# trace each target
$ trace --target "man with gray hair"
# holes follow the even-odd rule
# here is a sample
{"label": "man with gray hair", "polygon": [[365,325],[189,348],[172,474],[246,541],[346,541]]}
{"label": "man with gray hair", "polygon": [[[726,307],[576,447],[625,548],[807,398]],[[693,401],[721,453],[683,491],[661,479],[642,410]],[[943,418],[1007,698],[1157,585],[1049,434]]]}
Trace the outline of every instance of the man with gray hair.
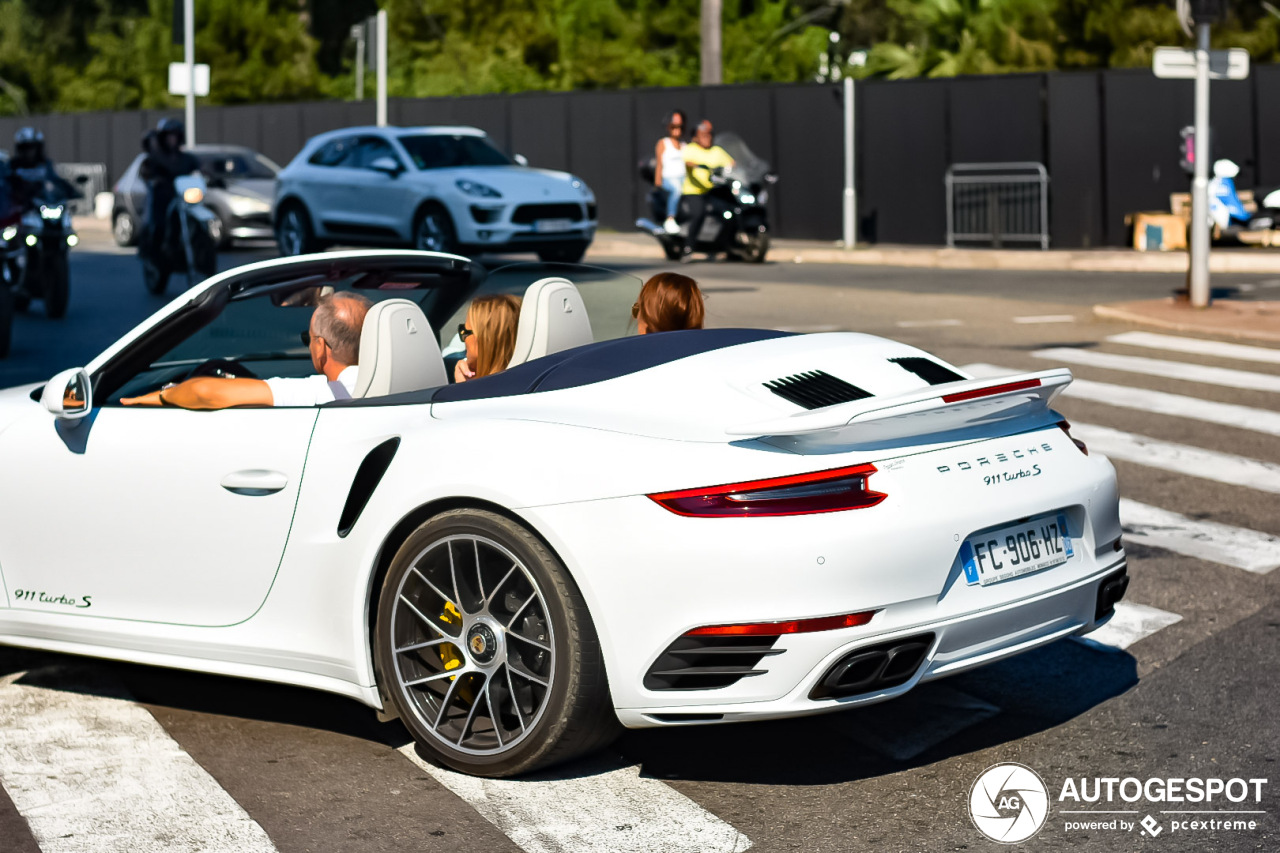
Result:
{"label": "man with gray hair", "polygon": [[362,327],[371,303],[365,296],[348,292],[339,292],[320,297],[312,316],[309,331],[304,335],[317,375],[303,378],[272,378],[264,380],[245,378],[197,377],[143,396],[121,399],[123,405],[166,406],[200,410],[211,410],[242,406],[309,407],[352,397],[358,377],[358,360]]}

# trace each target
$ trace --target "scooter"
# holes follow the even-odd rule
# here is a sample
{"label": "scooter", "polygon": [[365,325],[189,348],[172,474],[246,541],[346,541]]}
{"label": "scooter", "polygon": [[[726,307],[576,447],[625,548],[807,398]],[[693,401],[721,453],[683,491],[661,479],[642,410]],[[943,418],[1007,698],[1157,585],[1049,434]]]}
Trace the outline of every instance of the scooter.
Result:
{"label": "scooter", "polygon": [[1256,212],[1251,213],[1246,210],[1239,196],[1234,182],[1240,171],[1237,164],[1227,159],[1220,159],[1213,164],[1213,175],[1209,188],[1209,213],[1214,229],[1214,237],[1237,236],[1242,232],[1253,232],[1274,230],[1280,223],[1280,191],[1273,192],[1263,199]]}
{"label": "scooter", "polygon": [[166,213],[166,225],[163,240],[156,253],[140,252],[143,268],[145,286],[149,292],[158,295],[164,293],[172,272],[186,272],[189,285],[215,274],[217,263],[216,243],[211,233],[216,214],[203,203],[207,192],[207,185],[203,176],[198,173],[174,178],[176,194]]}
{"label": "scooter", "polygon": [[[777,180],[777,176],[769,172],[767,163],[754,155],[740,138],[730,133],[719,134],[718,143],[735,160],[732,168],[714,170],[710,175],[711,188],[702,196],[707,209],[698,235],[688,234],[691,216],[687,202],[681,201],[675,220],[681,229],[671,234],[660,225],[667,209],[667,191],[656,186],[648,196],[652,217],[637,219],[636,227],[657,239],[669,260],[682,260],[693,252],[706,252],[710,257],[722,252],[728,257],[758,263],[765,261],[770,244],[768,216],[766,205],[770,188]],[[641,177],[652,184],[652,171],[643,167]]]}

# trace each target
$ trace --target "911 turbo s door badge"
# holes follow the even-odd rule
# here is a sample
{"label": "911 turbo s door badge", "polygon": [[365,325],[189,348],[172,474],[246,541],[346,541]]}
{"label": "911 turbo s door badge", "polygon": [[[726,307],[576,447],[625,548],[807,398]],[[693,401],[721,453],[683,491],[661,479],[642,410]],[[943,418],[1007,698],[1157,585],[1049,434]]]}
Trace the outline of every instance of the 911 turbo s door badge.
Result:
{"label": "911 turbo s door badge", "polygon": [[78,596],[54,595],[41,591],[26,589],[16,589],[13,595],[15,603],[30,603],[49,604],[82,609],[91,607],[93,598],[89,595]]}

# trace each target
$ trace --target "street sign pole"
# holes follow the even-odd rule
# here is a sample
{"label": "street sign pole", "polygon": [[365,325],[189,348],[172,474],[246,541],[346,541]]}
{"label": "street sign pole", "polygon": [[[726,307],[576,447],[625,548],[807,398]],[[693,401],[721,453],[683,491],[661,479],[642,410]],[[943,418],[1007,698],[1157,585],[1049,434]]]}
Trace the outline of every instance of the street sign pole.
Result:
{"label": "street sign pole", "polygon": [[856,211],[855,154],[854,79],[846,76],[843,82],[844,124],[845,143],[844,151],[845,183],[843,197],[843,245],[846,250],[854,249],[856,238]]}
{"label": "street sign pole", "polygon": [[187,77],[187,88],[185,102],[185,120],[187,141],[188,145],[194,145],[196,141],[195,110],[196,74],[194,52],[194,14],[193,10],[194,0],[182,0],[184,12],[184,55]]}
{"label": "street sign pole", "polygon": [[1209,253],[1210,243],[1208,203],[1209,161],[1211,154],[1208,147],[1210,106],[1209,67],[1210,25],[1206,22],[1196,24],[1197,45],[1196,53],[1195,102],[1195,143],[1194,176],[1192,186],[1192,210],[1189,287],[1191,306],[1205,309],[1210,303]]}
{"label": "street sign pole", "polygon": [[376,120],[377,126],[384,128],[387,124],[387,58],[388,54],[387,45],[387,10],[380,10],[376,17],[376,42],[375,46],[377,53],[377,97]]}

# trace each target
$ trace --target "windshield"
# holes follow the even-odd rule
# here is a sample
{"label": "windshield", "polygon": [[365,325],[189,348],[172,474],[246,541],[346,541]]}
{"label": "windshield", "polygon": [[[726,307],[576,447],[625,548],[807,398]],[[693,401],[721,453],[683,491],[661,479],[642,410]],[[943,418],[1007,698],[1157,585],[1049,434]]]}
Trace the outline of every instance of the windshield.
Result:
{"label": "windshield", "polygon": [[724,149],[734,161],[733,173],[751,183],[759,183],[769,171],[769,163],[758,157],[737,134],[730,132],[716,134],[715,143]]}
{"label": "windshield", "polygon": [[477,166],[512,166],[512,161],[490,143],[487,137],[465,134],[451,135],[439,134],[400,135],[399,140],[410,156],[416,168],[420,170]]}
{"label": "windshield", "polygon": [[196,154],[200,164],[201,171],[212,178],[273,179],[280,170],[279,166],[264,156],[248,151],[242,152],[219,151],[215,152],[200,152]]}

